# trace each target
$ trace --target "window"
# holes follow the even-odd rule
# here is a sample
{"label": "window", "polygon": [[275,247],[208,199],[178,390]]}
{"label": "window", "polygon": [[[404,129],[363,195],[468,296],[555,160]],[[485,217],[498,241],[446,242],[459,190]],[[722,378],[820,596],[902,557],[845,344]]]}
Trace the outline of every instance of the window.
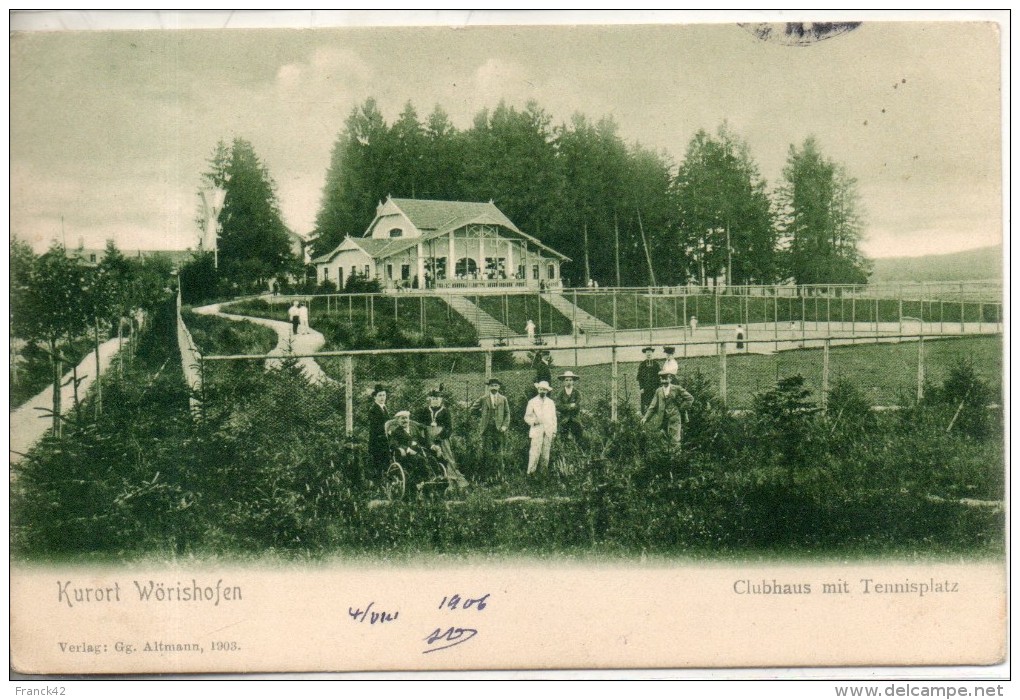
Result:
{"label": "window", "polygon": [[397,238],[401,237],[403,232],[401,228],[394,228],[389,230],[388,234],[390,238]]}
{"label": "window", "polygon": [[393,265],[391,264],[387,264],[386,267],[386,279],[388,280],[392,280],[393,278]]}
{"label": "window", "polygon": [[329,277],[329,271],[328,267],[324,267],[323,270],[323,281],[328,281]]}
{"label": "window", "polygon": [[532,277],[535,281],[539,279],[539,274],[540,268],[538,264],[534,264],[533,266],[532,264]]}
{"label": "window", "polygon": [[555,265],[549,262],[547,270],[547,279],[555,279]]}
{"label": "window", "polygon": [[96,254],[90,254],[90,262],[95,263],[97,258]]}
{"label": "window", "polygon": [[[367,278],[365,279],[369,278],[370,272],[370,265],[366,264],[365,266],[364,264],[364,276]],[[352,265],[352,274],[355,268]]]}
{"label": "window", "polygon": [[477,274],[477,262],[472,258],[460,258],[456,264],[456,275],[460,278],[466,278]]}
{"label": "window", "polygon": [[517,278],[521,280],[526,280],[526,267],[523,263],[518,265],[517,274]]}
{"label": "window", "polygon": [[405,281],[410,279],[410,274],[411,268],[410,264],[401,264],[401,280],[405,280]]}

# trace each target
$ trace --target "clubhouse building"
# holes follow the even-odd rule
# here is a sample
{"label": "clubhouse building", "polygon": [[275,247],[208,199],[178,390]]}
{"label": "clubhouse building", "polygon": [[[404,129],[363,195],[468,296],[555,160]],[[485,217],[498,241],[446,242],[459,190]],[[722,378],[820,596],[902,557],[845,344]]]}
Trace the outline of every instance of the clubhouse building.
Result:
{"label": "clubhouse building", "polygon": [[341,289],[352,274],[378,280],[385,289],[479,289],[520,290],[557,289],[562,286],[560,267],[568,258],[523,232],[492,203],[462,202],[390,198],[378,206],[375,216],[363,237],[348,236],[333,250],[312,260],[318,281],[331,281]]}

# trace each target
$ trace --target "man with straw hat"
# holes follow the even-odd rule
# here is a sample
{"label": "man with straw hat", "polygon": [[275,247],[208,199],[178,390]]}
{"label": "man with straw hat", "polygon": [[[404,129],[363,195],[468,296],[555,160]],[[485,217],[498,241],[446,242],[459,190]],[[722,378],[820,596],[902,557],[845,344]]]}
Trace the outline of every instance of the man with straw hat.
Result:
{"label": "man with straw hat", "polygon": [[576,443],[581,444],[583,440],[583,429],[580,419],[581,392],[575,385],[581,378],[569,369],[558,377],[563,383],[562,387],[553,394],[552,399],[556,406],[558,414],[558,430],[574,439]]}
{"label": "man with straw hat", "polygon": [[547,381],[542,380],[533,384],[538,394],[528,401],[524,419],[530,427],[529,432],[531,443],[527,473],[534,474],[540,469],[544,471],[549,469],[551,445],[557,431],[557,418],[555,402],[548,396],[552,388]]}
{"label": "man with straw hat", "polygon": [[372,400],[368,410],[368,450],[371,463],[374,469],[373,479],[383,475],[390,462],[389,447],[385,427],[391,416],[386,404],[387,400],[387,390],[382,384],[376,384],[371,394]]}

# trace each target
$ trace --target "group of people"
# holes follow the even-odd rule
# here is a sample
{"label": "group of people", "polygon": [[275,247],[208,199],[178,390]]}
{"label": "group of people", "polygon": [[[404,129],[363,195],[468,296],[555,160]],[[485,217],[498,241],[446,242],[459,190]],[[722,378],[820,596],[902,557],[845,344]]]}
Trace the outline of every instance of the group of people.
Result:
{"label": "group of people", "polygon": [[376,384],[372,393],[372,403],[369,409],[369,438],[368,445],[370,461],[377,474],[383,474],[393,458],[398,458],[408,477],[413,483],[420,483],[428,477],[430,465],[434,459],[444,466],[444,475],[451,487],[466,488],[468,483],[457,467],[457,463],[451,444],[453,429],[452,418],[439,389],[433,389],[426,395],[426,405],[419,408],[413,418],[410,410],[401,410],[392,414],[387,404],[388,392],[381,384]]}
{"label": "group of people", "polygon": [[677,377],[679,368],[675,355],[675,347],[667,346],[663,348],[664,358],[661,362],[654,358],[655,347],[643,347],[644,359],[639,365],[637,379],[641,397],[641,423],[661,431],[674,445],[678,446],[682,443],[683,420],[685,411],[693,405],[694,397],[680,385]]}
{"label": "group of people", "polygon": [[[551,382],[551,370],[547,352],[539,351],[534,384],[535,395],[528,400],[523,418],[529,429],[530,444],[527,473],[532,475],[549,468],[552,442],[560,432],[579,444],[584,442],[584,432],[581,415],[582,393],[577,385],[581,377],[569,370],[559,375],[561,387],[554,392]],[[495,377],[487,381],[487,393],[471,403],[470,411],[477,419],[477,434],[483,453],[495,455],[502,460],[507,433],[511,424],[511,411],[508,399],[502,392],[502,382]]]}
{"label": "group of people", "polygon": [[292,325],[292,335],[305,334],[310,333],[309,322],[309,310],[307,305],[302,301],[294,301],[288,310],[287,315]]}
{"label": "group of people", "polygon": [[[401,463],[410,480],[417,482],[426,477],[430,464],[441,463],[450,487],[465,488],[469,483],[457,467],[457,459],[452,448],[453,423],[451,413],[445,402],[441,389],[432,389],[426,396],[426,404],[415,411],[403,410],[392,412],[387,402],[388,392],[380,383],[374,387],[368,414],[369,439],[368,448],[371,465],[375,474],[383,474],[393,458]],[[561,386],[554,392],[549,374],[549,361],[544,359],[533,384],[535,395],[528,401],[523,418],[529,429],[530,444],[527,473],[534,474],[549,469],[552,443],[557,434],[562,434],[579,444],[583,443],[584,433],[581,417],[582,394],[577,384],[581,378],[571,370],[560,374]],[[491,378],[486,383],[486,392],[471,403],[469,410],[476,420],[475,432],[482,453],[493,457],[495,464],[502,466],[507,436],[511,423],[512,411],[499,379]]]}

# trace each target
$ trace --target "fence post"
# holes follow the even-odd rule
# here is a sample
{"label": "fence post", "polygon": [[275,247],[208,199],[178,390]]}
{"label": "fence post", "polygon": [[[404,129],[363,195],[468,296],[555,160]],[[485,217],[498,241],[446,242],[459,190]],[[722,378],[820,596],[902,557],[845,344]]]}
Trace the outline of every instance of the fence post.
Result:
{"label": "fence post", "polygon": [[345,387],[345,426],[346,436],[349,438],[353,436],[353,396],[354,390],[353,367],[353,357],[345,354],[344,359]]}
{"label": "fence post", "polygon": [[493,358],[491,349],[485,352],[485,379],[487,383],[492,377],[492,362]]}
{"label": "fence post", "polygon": [[806,339],[806,325],[805,321],[806,315],[806,298],[804,295],[804,291],[805,290],[801,289],[800,293],[802,301],[802,310],[800,322],[801,331],[802,339],[802,346]]}
{"label": "fence post", "polygon": [[981,333],[983,329],[983,302],[978,302],[979,311],[978,332]]}
{"label": "fence post", "polygon": [[716,287],[714,291],[715,309],[714,307],[715,317],[715,321],[714,325],[715,331],[715,338],[718,342],[719,336],[720,310],[720,297],[718,287]]}
{"label": "fence post", "polygon": [[727,404],[727,376],[726,347],[726,342],[720,342],[716,345],[719,358],[719,388],[720,398],[724,406]]}
{"label": "fence post", "polygon": [[652,332],[654,325],[654,310],[653,303],[654,301],[651,286],[648,289],[648,300],[649,322],[649,342],[653,341]]}
{"label": "fence post", "polygon": [[874,310],[874,316],[875,334],[878,335],[879,333],[879,300],[877,295],[875,299]]}
{"label": "fence post", "polygon": [[918,344],[918,356],[917,379],[917,400],[919,404],[923,400],[924,392],[924,336],[920,334]]}
{"label": "fence post", "polygon": [[822,386],[821,397],[821,407],[824,412],[827,406],[827,398],[829,390],[830,344],[830,338],[825,338],[823,344]]}
{"label": "fence post", "polygon": [[611,394],[610,398],[611,416],[611,422],[618,422],[618,401],[619,381],[618,372],[617,349],[615,343],[611,349]]}
{"label": "fence post", "polygon": [[964,285],[961,281],[960,286],[960,307],[961,311],[960,326],[960,330],[961,334],[965,332],[965,327],[964,323],[965,319],[964,290]]}
{"label": "fence post", "polygon": [[900,292],[900,297],[898,301],[899,328],[898,332],[901,336],[903,332],[903,306],[902,289],[901,285]]}
{"label": "fence post", "polygon": [[612,307],[613,329],[613,340],[614,346],[617,341],[617,336],[618,318],[617,314],[618,308],[618,290],[614,289],[612,293]]}
{"label": "fence post", "polygon": [[370,326],[374,332],[375,329],[374,320],[374,295],[370,295],[369,299],[370,309]]}
{"label": "fence post", "polygon": [[779,337],[778,330],[778,289],[774,287],[773,291],[774,331],[775,347],[775,351],[778,351],[778,341]]}
{"label": "fence post", "polygon": [[688,317],[687,300],[687,295],[686,290],[683,297],[683,317],[681,321],[681,324],[684,329],[684,333],[685,339],[687,336],[688,323],[689,319]]}

